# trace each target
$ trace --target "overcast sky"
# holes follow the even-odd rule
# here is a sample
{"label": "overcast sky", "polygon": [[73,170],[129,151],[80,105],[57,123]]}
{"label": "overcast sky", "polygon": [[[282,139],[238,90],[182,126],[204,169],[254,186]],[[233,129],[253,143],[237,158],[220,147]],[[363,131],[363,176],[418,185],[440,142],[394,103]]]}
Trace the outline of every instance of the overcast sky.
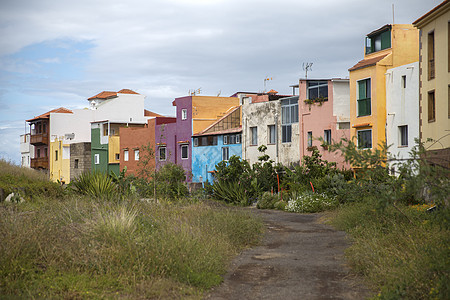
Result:
{"label": "overcast sky", "polygon": [[265,77],[273,78],[267,84],[267,90],[274,89],[284,94],[292,93],[290,85],[298,83],[298,79],[305,76],[301,63],[312,62],[313,66],[307,78],[322,78],[347,77],[349,68],[363,58],[364,37],[368,33],[393,21],[392,4],[395,12],[395,23],[411,23],[437,5],[441,0],[184,0],[129,0],[125,1],[107,0],[0,0],[0,129],[0,158],[20,163],[19,137],[25,130],[25,120],[58,107],[65,107],[70,109],[87,107],[87,98],[103,91],[117,91],[126,87],[146,96],[145,105],[147,109],[166,115],[175,115],[171,103],[174,98],[188,95],[190,90],[201,88],[201,95],[228,96],[238,91],[263,91]]}

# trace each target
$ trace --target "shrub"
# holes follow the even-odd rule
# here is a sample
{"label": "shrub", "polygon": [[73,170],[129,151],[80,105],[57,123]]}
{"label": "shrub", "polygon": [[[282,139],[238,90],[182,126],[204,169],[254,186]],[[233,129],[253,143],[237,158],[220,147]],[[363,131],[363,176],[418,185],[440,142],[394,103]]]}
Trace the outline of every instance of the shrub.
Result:
{"label": "shrub", "polygon": [[216,199],[224,201],[231,204],[244,205],[250,205],[250,200],[248,196],[247,187],[235,181],[217,181],[213,186],[213,195]]}
{"label": "shrub", "polygon": [[266,192],[262,194],[262,196],[258,199],[257,204],[257,208],[262,209],[271,209],[275,208],[275,204],[280,200],[278,194],[273,194],[270,192]]}
{"label": "shrub", "polygon": [[82,174],[78,177],[71,181],[71,185],[73,185],[78,192],[85,195],[96,198],[100,199],[111,200],[118,196],[118,192],[117,187],[112,178],[106,174],[98,171],[91,172],[86,172]]}
{"label": "shrub", "polygon": [[164,198],[173,200],[182,198],[187,196],[189,192],[185,182],[186,180],[186,175],[184,169],[179,165],[171,163],[166,163],[156,172],[156,176],[150,182],[150,186],[153,186],[155,184],[154,180],[156,180],[156,190],[158,198]]}
{"label": "shrub", "polygon": [[313,213],[331,209],[337,207],[338,203],[336,199],[328,197],[326,194],[322,194],[306,192],[301,194],[293,193],[287,203],[286,210],[291,212],[304,213]]}

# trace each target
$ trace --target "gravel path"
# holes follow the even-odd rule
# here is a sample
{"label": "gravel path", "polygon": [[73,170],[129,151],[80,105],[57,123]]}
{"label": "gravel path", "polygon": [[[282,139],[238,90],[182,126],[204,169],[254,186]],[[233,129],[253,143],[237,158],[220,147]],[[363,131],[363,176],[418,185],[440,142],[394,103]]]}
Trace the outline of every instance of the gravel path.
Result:
{"label": "gravel path", "polygon": [[280,300],[295,299],[365,299],[370,295],[368,291],[355,276],[349,274],[349,269],[345,266],[344,251],[349,245],[344,232],[337,231],[327,225],[317,222],[321,214],[296,214],[273,210],[259,210],[252,208],[254,212],[263,218],[267,230],[262,245],[246,250],[233,261],[221,285],[212,290],[205,298],[210,299],[276,299]]}

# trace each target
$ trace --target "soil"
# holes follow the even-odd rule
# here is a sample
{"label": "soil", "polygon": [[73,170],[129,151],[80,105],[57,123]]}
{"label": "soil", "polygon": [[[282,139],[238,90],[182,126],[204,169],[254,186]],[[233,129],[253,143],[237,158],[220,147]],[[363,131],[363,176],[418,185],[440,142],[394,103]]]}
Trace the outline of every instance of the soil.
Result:
{"label": "soil", "polygon": [[344,250],[351,244],[344,232],[338,231],[329,226],[319,222],[320,214],[297,214],[274,210],[259,210],[255,208],[251,208],[254,213],[262,217],[266,228],[265,236],[261,245],[244,251],[232,262],[222,284],[211,291],[205,298],[210,299],[276,299],[280,300],[299,299],[364,299],[370,296],[370,292],[362,283],[360,278],[351,274],[349,268],[345,265]]}

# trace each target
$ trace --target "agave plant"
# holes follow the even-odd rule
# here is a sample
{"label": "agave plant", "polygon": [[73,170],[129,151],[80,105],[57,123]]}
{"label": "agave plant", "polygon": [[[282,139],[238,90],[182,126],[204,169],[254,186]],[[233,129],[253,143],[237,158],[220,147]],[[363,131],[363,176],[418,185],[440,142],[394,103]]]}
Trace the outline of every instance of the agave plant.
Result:
{"label": "agave plant", "polygon": [[106,199],[111,199],[117,196],[117,186],[113,181],[111,177],[104,173],[97,171],[87,172],[74,179],[72,182],[75,188],[81,193],[95,198]]}
{"label": "agave plant", "polygon": [[249,200],[245,185],[241,185],[237,182],[233,181],[216,181],[213,186],[213,194],[218,200],[222,200],[228,203],[236,204],[249,205]]}

